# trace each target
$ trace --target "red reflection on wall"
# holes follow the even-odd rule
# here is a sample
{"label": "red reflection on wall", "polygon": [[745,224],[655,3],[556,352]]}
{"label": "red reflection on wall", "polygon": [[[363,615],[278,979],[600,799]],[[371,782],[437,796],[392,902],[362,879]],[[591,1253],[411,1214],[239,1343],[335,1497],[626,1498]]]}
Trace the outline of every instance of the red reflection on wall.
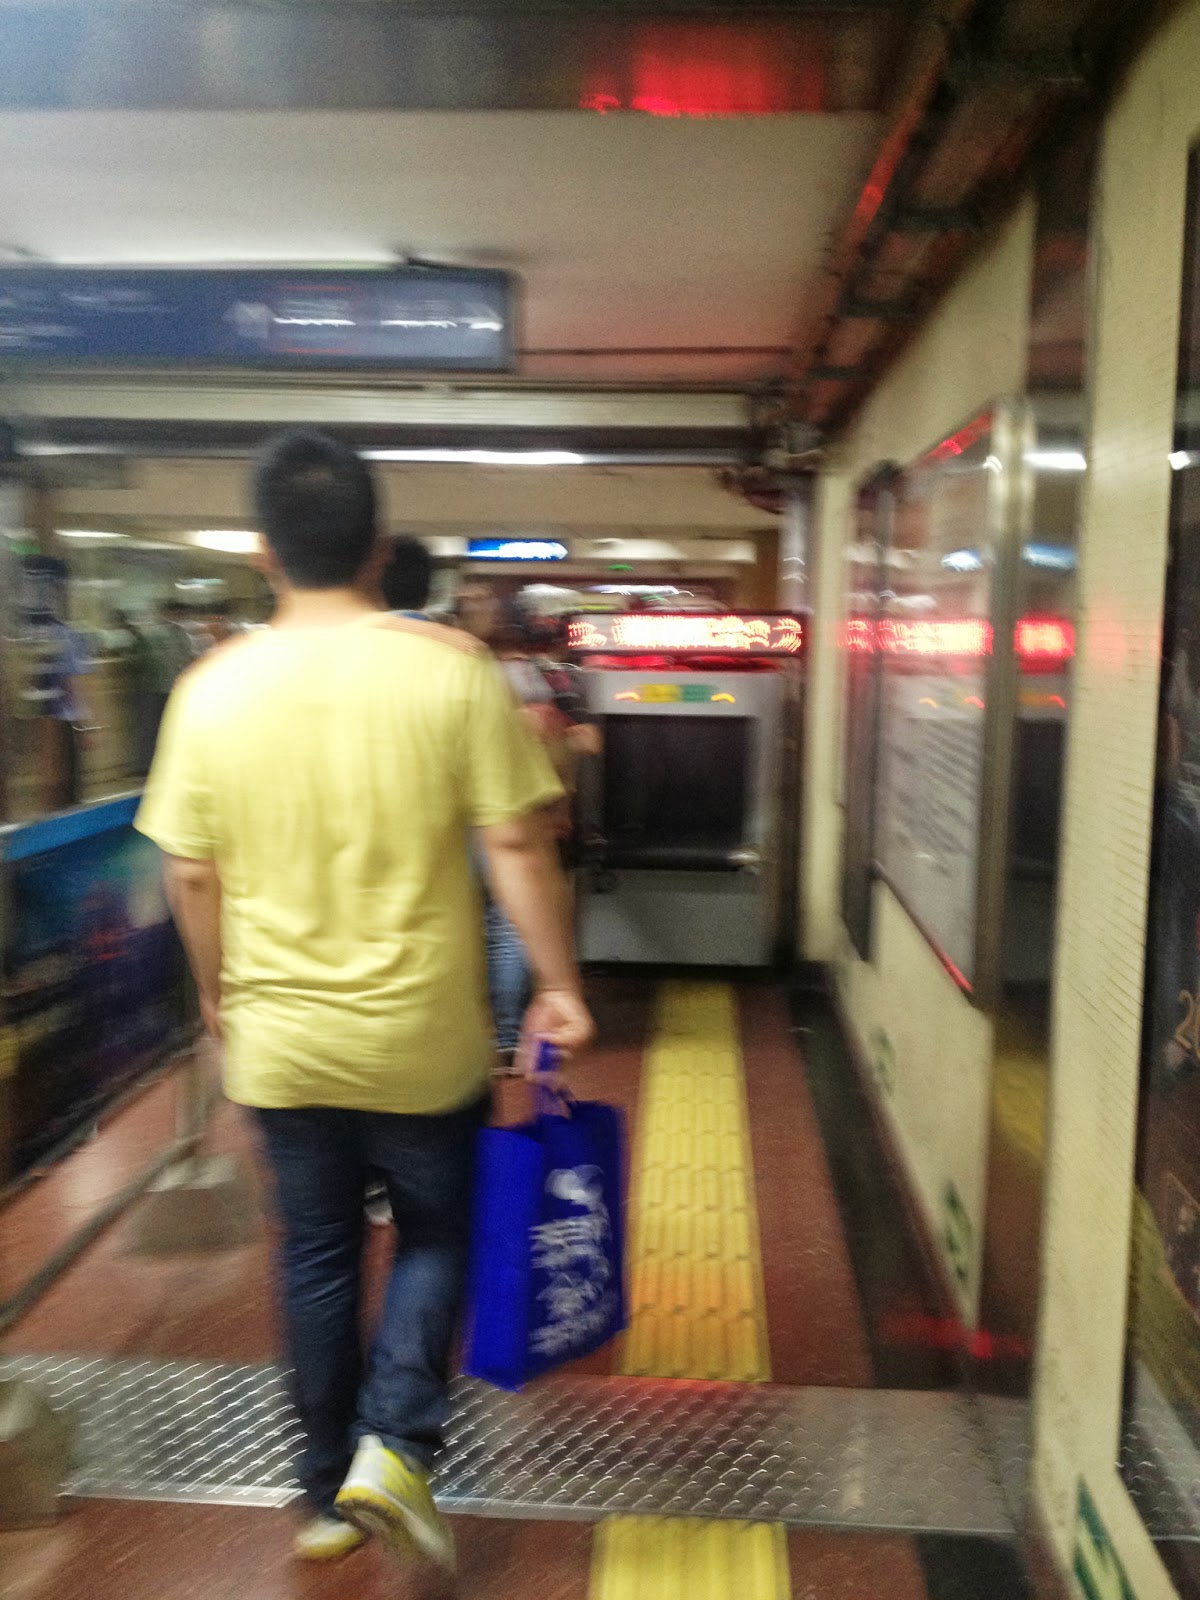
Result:
{"label": "red reflection on wall", "polygon": [[[842,648],[854,654],[868,654],[875,650],[899,656],[977,658],[992,654],[993,640],[991,624],[982,619],[922,619],[884,618],[875,623],[865,618],[847,618],[840,633]],[[1075,654],[1075,628],[1069,620],[1051,617],[1031,616],[1019,619],[1014,632],[1014,649],[1023,672],[1046,673],[1062,670]]]}
{"label": "red reflection on wall", "polygon": [[1026,617],[1017,623],[1015,639],[1016,651],[1023,667],[1028,670],[1041,666],[1058,667],[1069,661],[1075,655],[1075,633],[1073,624],[1062,619],[1041,617]]}
{"label": "red reflection on wall", "polygon": [[848,618],[842,628],[841,640],[842,648],[856,654],[873,654],[875,647],[873,622],[866,618]]}
{"label": "red reflection on wall", "polygon": [[928,453],[927,459],[937,462],[961,455],[990,431],[992,419],[990,414],[982,414],[968,423],[956,433],[943,440],[940,444]]}
{"label": "red reflection on wall", "polygon": [[878,647],[885,652],[904,655],[977,658],[989,655],[992,650],[992,626],[985,619],[912,619],[886,618],[880,620],[877,627]]}
{"label": "red reflection on wall", "polygon": [[994,1333],[987,1329],[971,1330],[955,1319],[931,1317],[919,1314],[897,1313],[883,1316],[880,1331],[886,1341],[902,1344],[910,1344],[940,1350],[964,1349],[977,1360],[1028,1359],[1033,1353],[1028,1341],[1016,1335]]}

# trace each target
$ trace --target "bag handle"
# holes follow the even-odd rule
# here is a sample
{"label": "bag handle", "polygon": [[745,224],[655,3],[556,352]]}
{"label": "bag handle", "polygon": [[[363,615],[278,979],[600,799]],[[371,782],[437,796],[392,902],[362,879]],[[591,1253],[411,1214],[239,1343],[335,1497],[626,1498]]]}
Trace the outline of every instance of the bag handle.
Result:
{"label": "bag handle", "polygon": [[550,1089],[537,1081],[543,1076],[556,1073],[561,1066],[562,1056],[560,1049],[549,1040],[539,1039],[535,1046],[535,1082],[537,1086],[537,1111],[539,1115],[568,1114],[573,1099],[562,1087]]}

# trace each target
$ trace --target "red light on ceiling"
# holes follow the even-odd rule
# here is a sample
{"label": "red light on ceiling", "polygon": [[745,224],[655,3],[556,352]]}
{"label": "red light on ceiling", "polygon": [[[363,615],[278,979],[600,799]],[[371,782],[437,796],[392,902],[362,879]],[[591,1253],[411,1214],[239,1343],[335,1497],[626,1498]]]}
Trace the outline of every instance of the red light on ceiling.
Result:
{"label": "red light on ceiling", "polygon": [[992,650],[992,625],[983,619],[963,619],[945,620],[884,618],[877,625],[878,646],[884,653],[924,657],[958,657],[977,658],[989,655]]}
{"label": "red light on ceiling", "polygon": [[749,23],[727,24],[676,20],[643,24],[637,31],[628,54],[619,48],[591,73],[579,102],[581,108],[602,114],[626,109],[657,117],[680,118],[763,115],[789,110],[821,110],[825,102],[824,74],[819,72],[815,84],[789,80],[786,52],[781,51],[778,28]]}
{"label": "red light on ceiling", "polygon": [[1071,622],[1053,618],[1028,617],[1018,621],[1015,632],[1015,647],[1017,655],[1023,666],[1033,663],[1060,665],[1070,660],[1075,655],[1075,631]]}

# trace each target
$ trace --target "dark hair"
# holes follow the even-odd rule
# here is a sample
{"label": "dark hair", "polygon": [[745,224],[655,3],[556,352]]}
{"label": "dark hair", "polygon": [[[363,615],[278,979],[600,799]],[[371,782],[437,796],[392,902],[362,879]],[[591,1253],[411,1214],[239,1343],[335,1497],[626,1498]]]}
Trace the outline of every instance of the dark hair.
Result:
{"label": "dark hair", "polygon": [[288,580],[299,589],[328,589],[348,586],[358,577],[370,554],[376,538],[376,503],[373,483],[365,463],[351,448],[317,431],[295,431],[270,442],[259,457],[254,479],[255,504],[261,532]]}
{"label": "dark hair", "polygon": [[424,609],[429,597],[433,571],[433,558],[426,546],[417,537],[401,536],[391,542],[389,557],[382,576],[382,591],[386,606],[393,611],[418,611]]}

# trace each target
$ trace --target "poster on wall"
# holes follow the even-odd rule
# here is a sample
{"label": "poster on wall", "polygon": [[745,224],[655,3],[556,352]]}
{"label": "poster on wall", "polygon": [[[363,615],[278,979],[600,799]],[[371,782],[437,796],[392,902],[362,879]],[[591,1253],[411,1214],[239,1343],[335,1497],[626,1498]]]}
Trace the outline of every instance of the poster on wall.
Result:
{"label": "poster on wall", "polygon": [[123,800],[6,831],[2,838],[4,907],[0,1013],[10,1071],[9,1089],[14,1141],[9,1177],[37,1163],[80,1126],[93,1119],[121,1088],[171,1045],[183,1017],[181,957],[163,891],[158,849],[131,828],[134,801]]}
{"label": "poster on wall", "polygon": [[884,555],[886,582],[871,640],[880,668],[880,745],[878,759],[876,845],[879,870],[958,982],[969,988],[974,980],[977,881],[983,786],[984,716],[990,663],[993,554],[989,536],[992,471],[991,416],[984,413],[917,461],[897,481],[890,544]]}
{"label": "poster on wall", "polygon": [[[1193,156],[1188,217],[1189,254],[1184,287],[1176,449],[1172,457],[1171,568],[1165,607],[1156,819],[1147,943],[1143,1065],[1128,1354],[1129,1360],[1123,1466],[1137,1501],[1159,1514],[1168,1506],[1177,1537],[1194,1541],[1200,1533],[1200,433],[1191,401],[1200,381],[1200,169]],[[1184,1595],[1200,1596],[1200,1571],[1190,1574],[1176,1562],[1171,1567]]]}

